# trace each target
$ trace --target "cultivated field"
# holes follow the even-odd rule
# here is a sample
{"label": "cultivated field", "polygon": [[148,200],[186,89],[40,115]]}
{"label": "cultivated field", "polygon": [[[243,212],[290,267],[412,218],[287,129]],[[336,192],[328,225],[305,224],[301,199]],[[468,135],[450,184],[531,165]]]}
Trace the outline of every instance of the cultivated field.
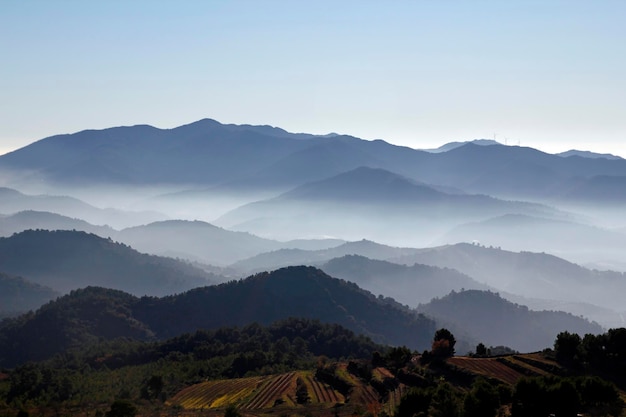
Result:
{"label": "cultivated field", "polygon": [[332,406],[346,402],[344,396],[329,386],[317,380],[311,371],[301,371],[269,376],[233,379],[227,380],[209,381],[191,386],[181,391],[169,400],[169,405],[179,405],[186,409],[211,409],[224,408],[232,404],[243,410],[261,410],[284,404],[291,407],[297,406],[296,394],[297,384],[297,378],[301,379],[306,387],[309,398],[308,403]]}
{"label": "cultivated field", "polygon": [[495,358],[476,358],[456,356],[448,359],[447,363],[475,374],[490,378],[494,378],[506,383],[513,385],[521,378],[525,376],[545,376],[559,373],[561,369],[559,365],[554,361],[547,359],[542,355],[538,354],[531,354],[504,356]]}

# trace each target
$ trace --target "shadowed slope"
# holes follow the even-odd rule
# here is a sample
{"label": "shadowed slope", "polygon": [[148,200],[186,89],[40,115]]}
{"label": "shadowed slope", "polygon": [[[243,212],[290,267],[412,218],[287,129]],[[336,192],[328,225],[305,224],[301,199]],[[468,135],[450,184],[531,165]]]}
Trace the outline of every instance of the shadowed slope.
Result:
{"label": "shadowed slope", "polygon": [[30,230],[5,238],[0,238],[0,269],[8,273],[27,277],[34,282],[45,285],[62,292],[91,285],[105,286],[131,292],[140,295],[146,294],[163,295],[178,292],[209,283],[213,276],[185,263],[170,259],[142,254],[125,245],[84,232]]}
{"label": "shadowed slope", "polygon": [[42,359],[67,348],[103,338],[130,337],[141,339],[163,339],[200,329],[213,329],[226,326],[243,326],[254,322],[266,324],[291,317],[317,319],[323,322],[339,324],[357,333],[369,336],[376,341],[420,349],[427,348],[435,328],[432,320],[403,308],[390,300],[381,300],[351,283],[330,277],[318,269],[307,267],[294,267],[252,276],[244,280],[195,289],[178,295],[161,298],[151,297],[140,298],[118,291],[92,287],[76,291],[44,306],[36,312],[5,323],[0,332],[0,358],[4,358],[4,364],[21,362],[31,359]]}

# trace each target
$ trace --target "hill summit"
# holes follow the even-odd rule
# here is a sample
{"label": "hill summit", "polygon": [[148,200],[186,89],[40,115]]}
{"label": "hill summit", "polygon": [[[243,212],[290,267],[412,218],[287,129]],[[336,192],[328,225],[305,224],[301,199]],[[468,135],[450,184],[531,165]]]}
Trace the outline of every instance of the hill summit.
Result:
{"label": "hill summit", "polygon": [[380,299],[351,283],[331,277],[314,267],[290,267],[271,272],[260,273],[241,280],[198,288],[176,295],[161,298],[145,297],[139,298],[120,291],[94,287],[78,290],[45,305],[36,312],[10,321],[0,329],[0,358],[4,358],[0,365],[7,366],[31,360],[41,360],[60,352],[100,340],[127,337],[143,340],[160,340],[203,329],[215,329],[226,326],[243,326],[251,323],[268,324],[291,317],[313,319],[341,325],[357,333],[371,337],[374,341],[407,346],[420,350],[428,348],[436,326],[432,320],[408,310],[389,300]]}

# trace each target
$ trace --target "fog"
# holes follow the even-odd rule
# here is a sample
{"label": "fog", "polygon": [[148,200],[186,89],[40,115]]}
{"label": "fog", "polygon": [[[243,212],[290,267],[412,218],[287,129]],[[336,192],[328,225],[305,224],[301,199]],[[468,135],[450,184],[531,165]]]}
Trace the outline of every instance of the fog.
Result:
{"label": "fog", "polygon": [[[258,160],[244,173],[191,182],[172,179],[169,183],[141,180],[140,171],[126,175],[134,180],[68,179],[39,170],[2,170],[0,197],[0,235],[7,237],[27,229],[70,230],[89,232],[144,253],[180,259],[209,274],[212,283],[238,279],[262,271],[303,264],[317,266],[333,276],[353,282],[376,295],[390,297],[413,309],[434,299],[471,289],[496,292],[504,299],[537,310],[563,311],[594,321],[606,328],[625,325],[622,294],[626,293],[626,218],[622,215],[626,200],[616,191],[622,180],[559,180],[544,169],[525,177],[523,187],[519,178],[512,182],[509,175],[486,177],[485,172],[471,176],[481,165],[445,162],[448,152],[437,154],[441,167],[421,154],[407,154],[395,173],[391,156],[381,152],[370,166],[353,166],[369,159],[363,152],[344,168],[337,165],[337,156],[324,165],[328,172],[316,171],[309,161],[302,176],[285,150],[266,164]],[[298,142],[296,162],[306,160],[305,140]],[[613,161],[607,172],[615,172],[622,162]],[[600,181],[604,193],[589,192]],[[342,142],[342,149],[355,145],[357,140]],[[601,171],[596,160],[593,174]],[[558,178],[567,178],[569,167]]]}
{"label": "fog", "polygon": [[[36,181],[23,189],[12,188],[20,195],[5,190],[0,205],[0,213],[6,216],[25,210],[46,211],[85,221],[95,226],[108,226],[116,231],[166,220],[198,220],[233,231],[247,232],[262,238],[281,241],[332,238],[351,241],[366,239],[393,246],[426,247],[465,242],[477,242],[482,245],[517,251],[545,252],[591,268],[626,271],[626,262],[622,255],[626,247],[626,223],[619,204],[582,205],[544,200],[531,203],[491,198],[483,196],[442,194],[446,199],[421,197],[401,199],[382,194],[374,187],[366,187],[367,193],[346,198],[341,188],[335,191],[336,198],[294,195],[277,190],[236,191],[225,192],[218,187],[208,188],[195,185],[97,186],[86,187],[56,186]],[[173,252],[166,246],[169,239],[162,238],[154,242],[151,251],[161,253]],[[14,177],[4,175],[5,186],[15,186]]]}

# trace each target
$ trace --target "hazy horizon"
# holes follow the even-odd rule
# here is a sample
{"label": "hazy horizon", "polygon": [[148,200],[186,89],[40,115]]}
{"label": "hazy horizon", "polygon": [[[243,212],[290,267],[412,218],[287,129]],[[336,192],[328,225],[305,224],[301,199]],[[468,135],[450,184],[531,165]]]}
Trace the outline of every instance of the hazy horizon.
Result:
{"label": "hazy horizon", "polygon": [[1,91],[0,154],[51,135],[143,123],[166,129],[209,117],[224,123],[276,125],[288,131],[321,134],[335,132],[417,148],[433,148],[448,142],[486,138],[554,153],[575,149],[626,156],[626,97],[621,93],[626,87],[625,28],[622,24],[626,4],[618,1],[601,2],[565,1],[395,2],[391,4],[365,1],[294,3],[281,1],[187,2],[180,4],[160,2],[90,3],[33,1],[4,3],[0,7],[0,33],[7,42],[0,43],[4,64],[0,70]]}
{"label": "hazy horizon", "polygon": [[[391,144],[398,146],[404,146],[419,150],[429,150],[438,148],[449,143],[458,142],[469,142],[479,140],[490,140],[495,141],[502,145],[509,146],[513,146],[530,147],[549,154],[556,154],[566,152],[572,150],[592,152],[602,154],[609,154],[621,157],[626,159],[626,149],[623,150],[621,154],[610,149],[600,149],[592,144],[587,147],[577,147],[571,146],[561,143],[558,147],[548,146],[533,146],[521,143],[521,141],[512,141],[507,137],[502,138],[495,134],[491,137],[469,138],[454,139],[439,143],[429,142],[423,146],[419,147],[412,146],[408,144],[398,143],[382,138],[372,138],[368,139],[354,135],[349,132],[339,132],[331,131],[323,133],[321,132],[312,132],[301,130],[291,131],[286,129],[290,133],[300,133],[320,135],[335,134],[354,136],[366,140],[383,140]],[[110,126],[99,128],[88,128],[73,132],[63,132],[53,133],[29,142],[27,140],[22,144],[12,148],[7,148],[4,144],[0,144],[0,156],[7,154],[46,138],[58,135],[72,135],[87,130],[102,130],[119,127],[126,127],[142,125],[147,125],[165,130],[174,128],[196,122],[196,120],[174,126],[162,126],[146,123],[138,123],[126,125]],[[240,125],[251,124],[245,122],[237,123],[217,121],[223,124],[233,124]],[[285,129],[282,126],[269,125],[273,127]]]}

